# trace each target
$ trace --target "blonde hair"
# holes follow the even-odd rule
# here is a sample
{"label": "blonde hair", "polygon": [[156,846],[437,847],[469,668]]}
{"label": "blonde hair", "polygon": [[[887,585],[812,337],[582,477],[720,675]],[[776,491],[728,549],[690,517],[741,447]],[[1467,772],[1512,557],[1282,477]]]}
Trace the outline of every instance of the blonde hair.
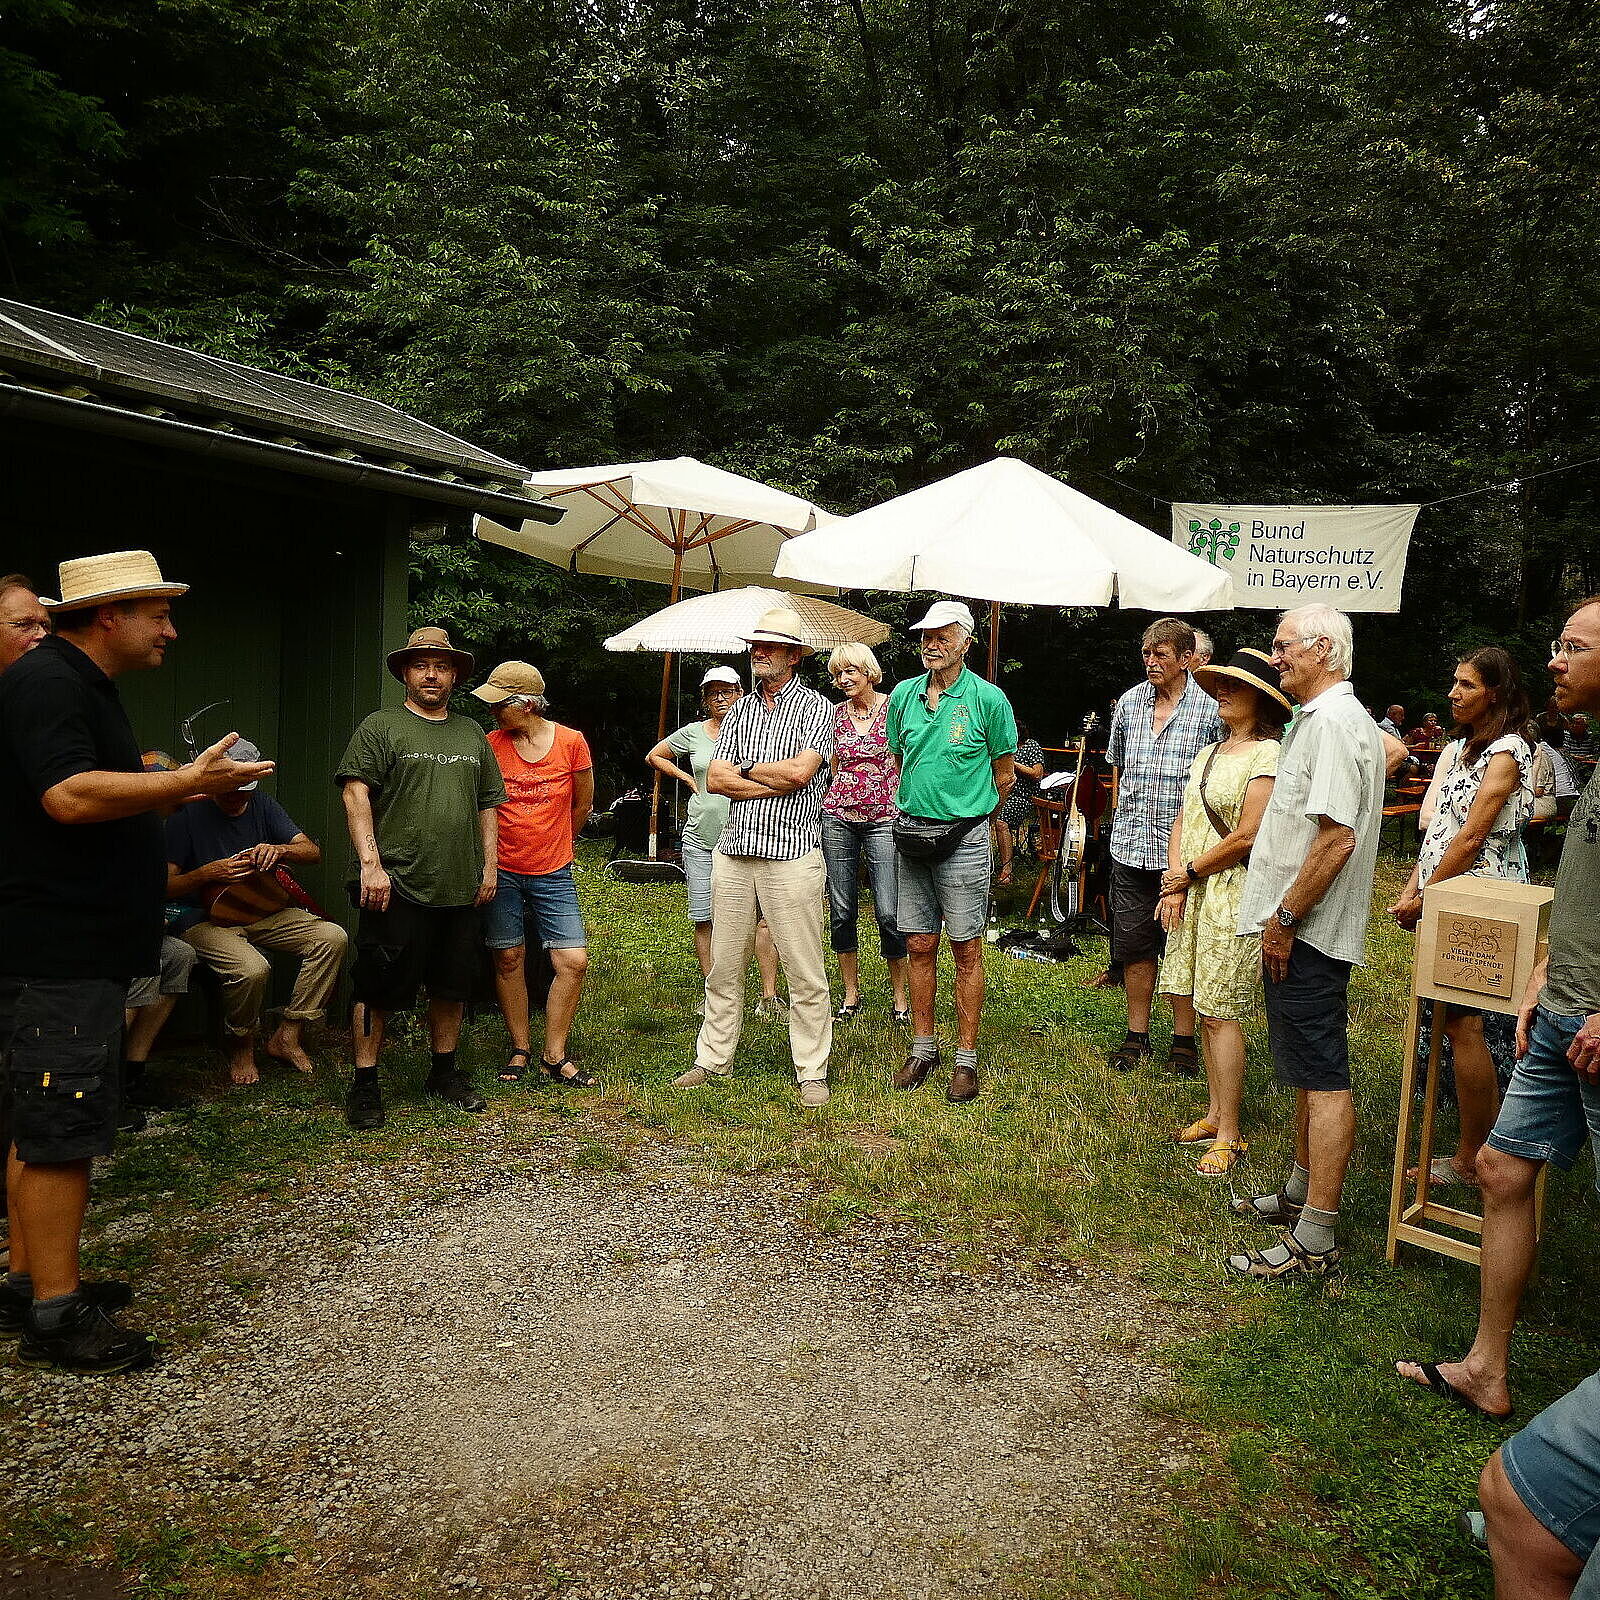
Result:
{"label": "blonde hair", "polygon": [[883,673],[877,658],[870,648],[861,643],[849,642],[835,648],[829,656],[827,668],[831,678],[847,667],[854,667],[863,672],[874,685],[882,681]]}

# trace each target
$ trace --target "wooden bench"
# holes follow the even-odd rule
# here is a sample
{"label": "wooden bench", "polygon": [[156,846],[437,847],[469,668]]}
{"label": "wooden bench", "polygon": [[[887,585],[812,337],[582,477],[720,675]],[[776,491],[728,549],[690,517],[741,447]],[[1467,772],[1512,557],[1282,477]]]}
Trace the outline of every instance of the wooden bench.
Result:
{"label": "wooden bench", "polygon": [[[1408,801],[1385,806],[1382,812],[1382,821],[1380,828],[1392,821],[1397,822],[1396,837],[1396,848],[1403,850],[1405,846],[1406,820],[1419,818],[1421,807],[1420,802]],[[1415,830],[1418,834],[1420,843],[1420,825],[1416,825]]]}

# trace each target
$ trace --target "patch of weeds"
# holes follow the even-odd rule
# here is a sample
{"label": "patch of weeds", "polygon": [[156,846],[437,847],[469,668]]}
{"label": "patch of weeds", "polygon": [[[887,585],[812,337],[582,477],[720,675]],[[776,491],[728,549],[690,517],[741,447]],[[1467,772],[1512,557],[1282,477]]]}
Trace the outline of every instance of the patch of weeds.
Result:
{"label": "patch of weeds", "polygon": [[598,1141],[586,1141],[578,1146],[569,1158],[572,1165],[582,1170],[616,1172],[628,1171],[630,1165],[626,1152],[612,1145]]}

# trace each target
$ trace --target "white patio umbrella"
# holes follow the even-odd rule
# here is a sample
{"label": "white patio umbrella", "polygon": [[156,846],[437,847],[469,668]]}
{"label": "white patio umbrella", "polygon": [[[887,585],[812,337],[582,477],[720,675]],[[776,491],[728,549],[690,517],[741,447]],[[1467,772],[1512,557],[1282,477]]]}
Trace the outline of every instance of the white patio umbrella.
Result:
{"label": "white patio umbrella", "polygon": [[[999,602],[1072,606],[1105,606],[1115,597],[1124,607],[1174,612],[1232,608],[1231,581],[1225,573],[1125,516],[1019,460],[1001,457],[845,518],[786,544],[776,560],[778,577],[839,587],[942,592]],[[998,613],[991,611],[991,677]]]}
{"label": "white patio umbrella", "polygon": [[[554,526],[530,519],[514,527],[478,515],[473,526],[477,538],[553,563],[575,573],[591,573],[667,584],[674,603],[683,589],[708,590],[753,582],[773,586],[772,567],[782,543],[835,519],[812,502],[686,456],[674,459],[559,470],[531,475],[524,487],[536,498],[562,507],[566,514]],[[663,659],[658,724],[664,734],[670,694],[671,653]],[[652,795],[650,854],[655,858],[661,786],[658,773]],[[786,589],[813,589],[819,586],[795,579],[777,586]]]}
{"label": "white patio umbrella", "polygon": [[745,651],[746,637],[766,611],[781,606],[791,609],[801,618],[803,639],[814,648],[825,651],[850,641],[874,646],[888,637],[890,628],[875,619],[810,596],[787,593],[767,587],[751,586],[693,597],[659,610],[605,641],[605,649],[616,652],[651,651],[729,653]]}

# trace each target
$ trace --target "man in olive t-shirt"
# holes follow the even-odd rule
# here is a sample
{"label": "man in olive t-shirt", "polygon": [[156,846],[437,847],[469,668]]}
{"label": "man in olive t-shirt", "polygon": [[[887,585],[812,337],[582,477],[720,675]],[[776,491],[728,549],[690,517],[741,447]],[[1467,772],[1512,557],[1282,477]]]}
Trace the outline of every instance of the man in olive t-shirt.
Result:
{"label": "man in olive t-shirt", "polygon": [[[1600,780],[1590,778],[1569,819],[1551,909],[1547,960],[1534,969],[1517,1023],[1517,1063],[1499,1113],[1476,1164],[1484,1208],[1478,1329],[1472,1347],[1460,1362],[1398,1362],[1400,1375],[1497,1418],[1510,1414],[1509,1345],[1521,1298],[1535,1259],[1534,1196],[1537,1177],[1546,1162],[1570,1170],[1587,1140],[1600,1161],[1600,800]],[[1568,619],[1549,665],[1561,711],[1600,711],[1600,595],[1584,601]],[[1497,1451],[1485,1473],[1491,1494],[1512,1493]]]}
{"label": "man in olive t-shirt", "polygon": [[387,1014],[413,1005],[419,986],[427,986],[432,1064],[425,1091],[473,1113],[487,1107],[455,1060],[465,1001],[470,996],[479,960],[478,910],[496,889],[496,809],[507,797],[498,766],[480,725],[448,710],[449,695],[474,658],[453,648],[443,629],[422,628],[388,658],[389,670],[407,686],[404,705],[372,713],[358,726],[337,768],[356,865],[349,888],[360,910],[353,973],[355,1079],[347,1100],[347,1119],[354,1129],[379,1128],[385,1117],[377,1070]]}

